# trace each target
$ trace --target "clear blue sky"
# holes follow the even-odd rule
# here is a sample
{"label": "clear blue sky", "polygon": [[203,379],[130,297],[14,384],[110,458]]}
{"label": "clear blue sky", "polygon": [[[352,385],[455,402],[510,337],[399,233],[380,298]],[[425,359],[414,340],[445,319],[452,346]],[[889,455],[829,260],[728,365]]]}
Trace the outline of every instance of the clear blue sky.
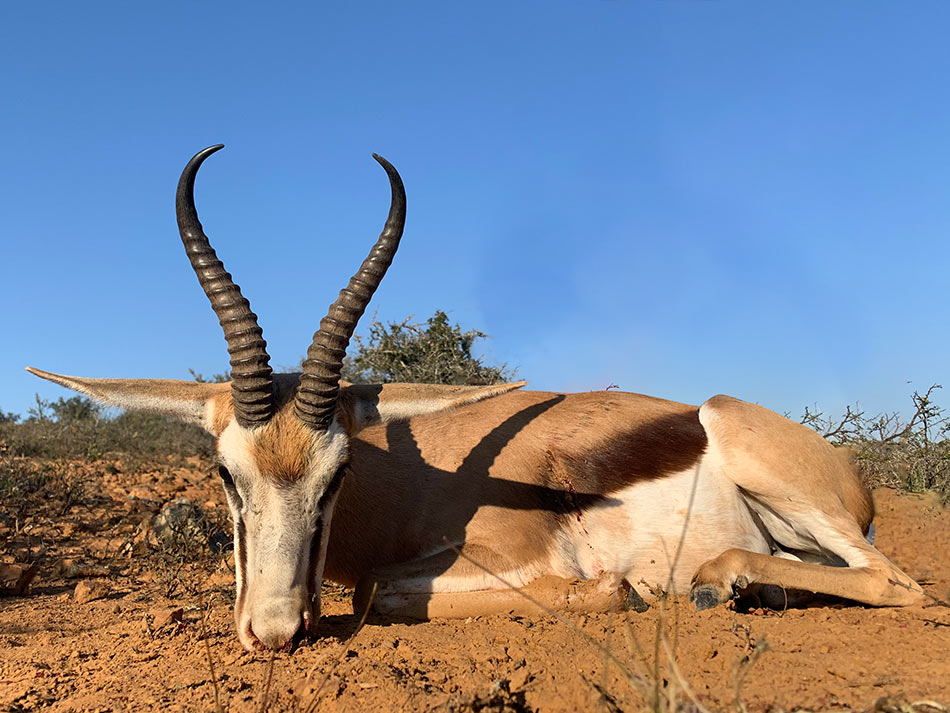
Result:
{"label": "clear blue sky", "polygon": [[172,205],[177,178],[186,160],[204,145],[227,144],[200,172],[197,193],[200,216],[218,252],[258,312],[275,366],[296,365],[323,313],[377,236],[388,207],[388,185],[371,152],[389,157],[406,181],[410,209],[403,246],[368,312],[388,321],[445,309],[462,325],[492,334],[487,358],[516,365],[532,388],[554,390],[621,388],[696,403],[720,391],[796,414],[814,401],[832,411],[859,400],[868,410],[905,408],[911,390],[950,380],[947,304],[950,293],[950,2],[796,1],[546,0],[534,2],[183,3],[1,3],[0,8],[2,283],[6,303],[0,364],[0,408],[25,413],[35,393],[52,398],[68,393],[22,371],[25,365],[85,376],[189,378],[188,369],[217,373],[228,365],[224,340],[180,245]]}

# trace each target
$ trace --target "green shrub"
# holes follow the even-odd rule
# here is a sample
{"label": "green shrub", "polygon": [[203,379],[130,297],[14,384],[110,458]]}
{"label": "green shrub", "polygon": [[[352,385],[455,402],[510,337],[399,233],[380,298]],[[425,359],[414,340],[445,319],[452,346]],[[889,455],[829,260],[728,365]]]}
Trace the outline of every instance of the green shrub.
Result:
{"label": "green shrub", "polygon": [[132,465],[140,466],[150,459],[182,459],[191,455],[212,456],[214,452],[213,439],[200,428],[179,422],[169,417],[155,414],[129,412],[113,418],[104,418],[54,421],[50,420],[30,419],[22,423],[0,423],[0,450],[10,455],[38,458],[96,460],[106,456],[122,457]]}
{"label": "green shrub", "polygon": [[400,322],[382,323],[374,319],[370,325],[368,338],[355,336],[356,355],[347,358],[344,364],[343,378],[354,383],[431,383],[455,385],[483,385],[500,383],[511,380],[515,373],[504,364],[499,366],[487,365],[471,351],[478,340],[487,338],[486,334],[476,330],[463,331],[458,324],[451,325],[445,312],[437,311],[424,323],[410,323],[411,317]]}

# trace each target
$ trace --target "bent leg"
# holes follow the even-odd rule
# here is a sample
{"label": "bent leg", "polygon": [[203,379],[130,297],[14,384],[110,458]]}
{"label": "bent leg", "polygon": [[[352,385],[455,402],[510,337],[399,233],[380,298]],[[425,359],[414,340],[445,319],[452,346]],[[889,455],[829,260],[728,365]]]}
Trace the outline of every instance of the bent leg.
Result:
{"label": "bent leg", "polygon": [[836,596],[876,606],[897,606],[918,603],[923,595],[920,587],[864,539],[873,518],[873,503],[848,454],[830,445],[816,432],[757,405],[718,395],[700,406],[700,420],[710,438],[706,457],[709,470],[720,473],[737,487],[763,532],[780,548],[808,554],[822,561],[847,563],[845,568],[731,549],[700,566],[693,577],[691,598],[701,610],[731,598],[734,587],[743,589],[754,583]]}
{"label": "bent leg", "polygon": [[803,562],[735,549],[731,549],[700,566],[693,578],[690,598],[699,610],[711,608],[733,597],[734,588],[743,589],[753,584],[767,584],[789,589],[836,596],[875,606],[903,606],[920,602],[924,598],[920,586],[874,549],[867,546],[868,563],[857,567],[836,567]]}

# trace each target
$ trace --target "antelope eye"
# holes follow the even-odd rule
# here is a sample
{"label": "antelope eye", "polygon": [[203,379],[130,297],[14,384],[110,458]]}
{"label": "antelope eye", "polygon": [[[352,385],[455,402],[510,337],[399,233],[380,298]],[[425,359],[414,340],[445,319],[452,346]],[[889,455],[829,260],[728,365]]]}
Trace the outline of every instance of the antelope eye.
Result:
{"label": "antelope eye", "polygon": [[218,465],[217,470],[219,477],[221,478],[225,485],[233,486],[234,482],[232,476],[226,467],[222,465]]}

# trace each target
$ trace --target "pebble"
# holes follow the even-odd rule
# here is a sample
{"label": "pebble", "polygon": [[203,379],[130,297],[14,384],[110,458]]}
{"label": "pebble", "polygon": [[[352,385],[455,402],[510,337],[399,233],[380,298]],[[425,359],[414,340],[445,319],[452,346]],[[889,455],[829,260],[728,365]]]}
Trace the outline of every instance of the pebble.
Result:
{"label": "pebble", "polygon": [[521,667],[512,673],[509,678],[510,689],[517,691],[523,689],[532,676],[527,667]]}
{"label": "pebble", "polygon": [[102,577],[108,576],[109,572],[107,568],[93,566],[71,559],[64,559],[60,561],[58,568],[61,575],[67,578]]}
{"label": "pebble", "polygon": [[154,628],[160,628],[172,623],[179,623],[183,621],[183,616],[184,612],[182,608],[171,609],[165,608],[152,610],[151,614]]}
{"label": "pebble", "polygon": [[165,505],[152,521],[152,532],[157,540],[166,547],[172,548],[193,545],[207,545],[209,539],[204,514],[196,504],[187,498],[176,498]]}
{"label": "pebble", "polygon": [[85,603],[106,597],[110,592],[110,588],[107,583],[99,581],[89,581],[83,580],[78,583],[75,588],[73,594],[73,599],[78,603]]}
{"label": "pebble", "polygon": [[0,596],[18,596],[24,594],[38,571],[38,565],[12,564],[0,564]]}

